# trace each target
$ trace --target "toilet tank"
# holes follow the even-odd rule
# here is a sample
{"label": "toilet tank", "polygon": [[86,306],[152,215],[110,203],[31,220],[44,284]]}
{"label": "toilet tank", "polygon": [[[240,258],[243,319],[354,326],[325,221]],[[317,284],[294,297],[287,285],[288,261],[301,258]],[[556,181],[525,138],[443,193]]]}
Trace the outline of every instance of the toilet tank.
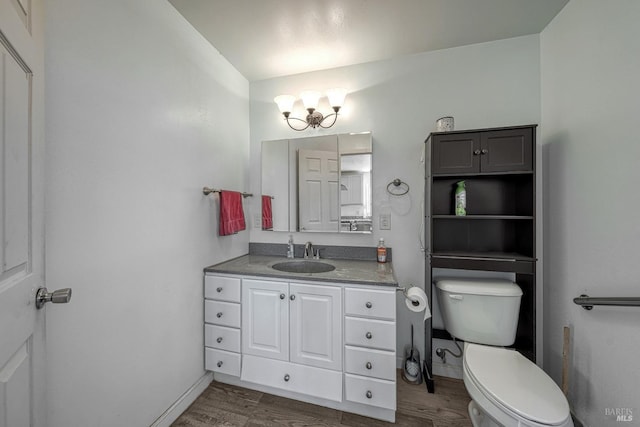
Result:
{"label": "toilet tank", "polygon": [[504,346],[509,346],[515,341],[522,290],[513,281],[498,279],[440,279],[436,281],[437,295],[445,326],[448,332],[454,337],[463,341],[489,345]]}

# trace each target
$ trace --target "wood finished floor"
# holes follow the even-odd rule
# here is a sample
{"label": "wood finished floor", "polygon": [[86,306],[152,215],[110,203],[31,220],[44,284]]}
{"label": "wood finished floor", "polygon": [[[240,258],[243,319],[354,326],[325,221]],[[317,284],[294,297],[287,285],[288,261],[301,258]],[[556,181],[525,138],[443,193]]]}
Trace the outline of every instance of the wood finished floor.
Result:
{"label": "wood finished floor", "polygon": [[[276,396],[261,392],[224,384],[214,381],[175,422],[171,427],[209,427],[213,426],[236,427],[280,426],[297,427],[317,426],[322,427],[372,427],[393,426],[394,424],[350,413]],[[398,374],[397,389],[397,399],[396,426],[423,427],[470,427],[471,423],[468,417],[467,408],[470,399],[461,380],[439,377],[435,377],[436,394],[428,394],[425,385],[410,385],[403,381]]]}

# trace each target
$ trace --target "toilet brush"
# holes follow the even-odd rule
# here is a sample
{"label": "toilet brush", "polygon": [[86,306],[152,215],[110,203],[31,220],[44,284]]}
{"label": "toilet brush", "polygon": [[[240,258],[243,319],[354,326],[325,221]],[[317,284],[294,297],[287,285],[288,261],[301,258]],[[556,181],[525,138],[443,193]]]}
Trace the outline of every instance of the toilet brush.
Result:
{"label": "toilet brush", "polygon": [[420,359],[418,351],[415,349],[414,344],[413,335],[414,337],[413,324],[411,326],[411,345],[408,356],[405,361],[401,377],[407,382],[413,384],[422,384],[422,378],[419,361]]}

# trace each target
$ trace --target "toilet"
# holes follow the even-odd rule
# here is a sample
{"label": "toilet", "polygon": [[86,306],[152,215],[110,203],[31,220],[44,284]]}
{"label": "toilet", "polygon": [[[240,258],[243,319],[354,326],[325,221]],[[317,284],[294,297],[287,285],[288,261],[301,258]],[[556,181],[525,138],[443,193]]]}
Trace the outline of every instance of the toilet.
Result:
{"label": "toilet", "polygon": [[518,352],[504,347],[512,344],[515,340],[522,291],[514,282],[498,279],[441,279],[436,281],[437,295],[446,330],[455,338],[464,341],[463,362],[463,378],[465,386],[472,399],[468,408],[473,427],[515,426],[520,427],[573,427],[567,400],[558,386],[542,369]]}

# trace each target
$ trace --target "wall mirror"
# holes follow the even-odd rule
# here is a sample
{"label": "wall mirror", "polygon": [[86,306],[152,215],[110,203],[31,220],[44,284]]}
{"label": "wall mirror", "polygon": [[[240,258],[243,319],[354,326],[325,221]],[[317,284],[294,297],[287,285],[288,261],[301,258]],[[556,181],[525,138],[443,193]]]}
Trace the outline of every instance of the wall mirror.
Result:
{"label": "wall mirror", "polygon": [[[365,233],[372,233],[372,141],[370,132],[363,132],[268,141],[262,141],[262,176],[261,189],[263,197],[263,230],[281,231]],[[271,217],[265,222],[265,215]]]}

